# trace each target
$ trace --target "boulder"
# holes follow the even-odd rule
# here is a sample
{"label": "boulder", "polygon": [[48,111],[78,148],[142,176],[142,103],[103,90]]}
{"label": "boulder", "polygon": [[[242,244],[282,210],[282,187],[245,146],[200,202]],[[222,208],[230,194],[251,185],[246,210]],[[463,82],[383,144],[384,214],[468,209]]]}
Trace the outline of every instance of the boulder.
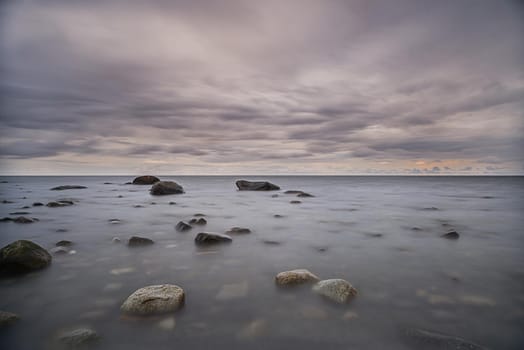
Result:
{"label": "boulder", "polygon": [[461,236],[457,232],[453,230],[441,236],[442,237],[447,239],[451,239],[455,240],[459,238]]}
{"label": "boulder", "polygon": [[318,294],[323,296],[338,303],[344,303],[348,302],[357,295],[357,291],[348,281],[341,279],[329,279],[320,281],[313,286],[313,291]]}
{"label": "boulder", "polygon": [[16,223],[33,223],[37,221],[39,221],[33,218],[29,218],[24,216],[20,216],[12,220]]}
{"label": "boulder", "polygon": [[132,184],[139,185],[151,185],[155,183],[160,181],[160,179],[154,176],[149,175],[145,175],[143,176],[139,176],[134,179],[132,183]]}
{"label": "boulder", "polygon": [[193,227],[192,226],[182,221],[179,221],[175,227],[176,230],[182,232],[189,230]]}
{"label": "boulder", "polygon": [[258,181],[254,182],[243,180],[238,180],[237,182],[236,180],[236,185],[240,191],[265,191],[280,190],[280,187],[269,182],[265,181]]}
{"label": "boulder", "polygon": [[150,194],[153,195],[162,195],[179,194],[183,194],[184,192],[183,187],[172,181],[159,181],[154,184],[150,190]]}
{"label": "boulder", "polygon": [[224,233],[227,234],[246,234],[251,233],[251,230],[249,228],[237,227],[233,227],[228,231]]}
{"label": "boulder", "polygon": [[148,238],[135,236],[133,236],[129,239],[128,244],[128,246],[133,247],[140,246],[144,246],[154,244],[154,241]]}
{"label": "boulder", "polygon": [[28,272],[41,269],[46,267],[51,263],[52,259],[51,255],[43,248],[36,243],[26,240],[18,240],[0,249],[0,272],[8,274],[15,274]]}
{"label": "boulder", "polygon": [[290,286],[302,284],[307,283],[311,283],[319,281],[318,277],[309,271],[305,269],[297,269],[295,270],[285,271],[277,274],[275,278],[275,283],[280,286]]}
{"label": "boulder", "polygon": [[210,233],[202,232],[197,234],[195,238],[195,243],[199,245],[207,244],[220,243],[227,243],[232,242],[232,237],[231,237],[227,235],[216,233]]}
{"label": "boulder", "polygon": [[0,310],[0,328],[12,325],[14,323],[19,320],[19,316],[13,313],[8,312]]}
{"label": "boulder", "polygon": [[189,221],[190,224],[202,225],[206,225],[207,223],[207,221],[203,218],[197,218],[199,219],[194,218]]}
{"label": "boulder", "polygon": [[35,206],[43,206],[44,204],[40,202],[36,202],[31,205]]}
{"label": "boulder", "polygon": [[48,203],[47,204],[48,207],[62,207],[69,206],[75,204],[71,201],[65,200],[61,200],[57,201],[52,201]]}
{"label": "boulder", "polygon": [[141,288],[137,290],[129,296],[121,306],[121,310],[125,313],[139,315],[149,315],[173,312],[179,309],[183,306],[185,298],[185,294],[182,288],[178,286],[169,284],[162,285],[154,285]]}
{"label": "boulder", "polygon": [[84,189],[88,188],[86,186],[72,185],[61,185],[63,186],[58,186],[50,189],[56,191],[61,190],[78,189]]}
{"label": "boulder", "polygon": [[99,338],[98,334],[93,330],[89,328],[80,328],[61,333],[58,337],[59,341],[64,344],[73,349],[82,348],[87,345],[91,343],[96,342]]}

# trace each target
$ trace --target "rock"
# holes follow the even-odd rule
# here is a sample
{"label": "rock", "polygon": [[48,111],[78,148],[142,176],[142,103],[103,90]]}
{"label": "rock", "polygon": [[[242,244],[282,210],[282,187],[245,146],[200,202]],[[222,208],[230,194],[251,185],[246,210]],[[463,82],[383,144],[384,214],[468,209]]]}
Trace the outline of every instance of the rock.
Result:
{"label": "rock", "polygon": [[182,232],[192,229],[192,226],[182,221],[179,221],[175,227],[176,230]]}
{"label": "rock", "polygon": [[9,213],[9,215],[27,215],[31,213],[29,212],[13,212]]}
{"label": "rock", "polygon": [[459,238],[461,236],[455,231],[451,231],[441,236],[442,237],[448,239],[452,239],[454,240]]}
{"label": "rock", "polygon": [[14,202],[7,200],[3,200],[2,203],[5,204],[9,204]]}
{"label": "rock", "polygon": [[9,312],[3,311],[0,310],[0,328],[1,328],[12,325],[13,324],[20,319],[18,315]]}
{"label": "rock", "polygon": [[120,243],[121,241],[122,240],[118,237],[113,237],[112,240],[113,243]]}
{"label": "rock", "polygon": [[148,315],[173,312],[183,307],[185,296],[183,289],[175,285],[165,284],[163,285],[154,285],[141,288],[137,290],[129,296],[121,306],[121,310],[125,313],[139,315]]}
{"label": "rock", "polygon": [[247,325],[238,333],[237,338],[245,340],[253,339],[264,335],[265,334],[268,327],[267,325],[267,321],[263,319],[258,319],[251,322]]}
{"label": "rock", "polygon": [[197,213],[192,216],[196,217],[205,217],[206,215],[201,213]]}
{"label": "rock", "polygon": [[289,202],[291,204],[298,204],[302,203],[302,202],[298,200],[294,200]]}
{"label": "rock", "polygon": [[159,328],[165,330],[170,331],[174,330],[176,325],[176,321],[174,317],[168,317],[158,322],[157,325]]}
{"label": "rock", "polygon": [[0,218],[0,222],[7,222],[14,221],[14,219],[9,217],[5,217],[1,219]]}
{"label": "rock", "polygon": [[46,267],[51,263],[52,259],[51,255],[43,248],[36,243],[26,240],[18,240],[0,249],[0,272],[8,274],[16,274],[28,272],[41,269]]}
{"label": "rock", "polygon": [[96,342],[99,338],[98,334],[93,330],[89,328],[79,328],[74,330],[66,332],[61,333],[58,338],[61,343],[65,344],[69,347],[73,349],[85,346],[91,343]]}
{"label": "rock", "polygon": [[39,221],[33,218],[28,218],[23,216],[20,216],[12,220],[16,223],[33,223],[37,221]]}
{"label": "rock", "polygon": [[138,204],[136,205],[132,206],[135,208],[144,208],[144,206]]}
{"label": "rock", "polygon": [[109,219],[108,222],[112,224],[120,224],[121,222],[121,220],[119,219]]}
{"label": "rock", "polygon": [[263,240],[263,243],[269,245],[280,245],[281,243],[281,242],[274,240]]}
{"label": "rock", "polygon": [[383,237],[383,234],[381,233],[365,233],[366,236],[372,238],[379,238]]}
{"label": "rock", "polygon": [[288,190],[283,193],[285,194],[298,194],[296,195],[303,193],[303,191],[297,190]]}
{"label": "rock", "polygon": [[190,224],[202,225],[206,225],[207,223],[207,222],[204,218],[200,218],[198,219],[194,218],[189,221]]}
{"label": "rock", "polygon": [[86,186],[72,185],[65,185],[61,186],[58,186],[50,189],[56,191],[61,190],[78,189],[84,189],[88,188]]}
{"label": "rock", "polygon": [[313,291],[334,301],[340,303],[345,303],[349,301],[357,295],[357,291],[348,281],[341,279],[329,279],[320,281],[313,286]]}
{"label": "rock", "polygon": [[128,246],[133,247],[140,246],[144,246],[154,244],[154,241],[148,238],[135,236],[133,236],[129,239],[128,244]]}
{"label": "rock", "polygon": [[497,303],[494,300],[484,296],[474,295],[464,295],[460,297],[460,301],[465,304],[477,306],[496,306]]}
{"label": "rock", "polygon": [[227,243],[232,242],[232,237],[231,237],[227,235],[216,233],[210,233],[202,232],[197,234],[195,238],[195,243],[199,245],[204,244],[223,243]]}
{"label": "rock", "polygon": [[52,248],[48,251],[52,254],[60,255],[61,254],[67,254],[69,253],[69,249],[65,247],[61,246],[59,246],[57,247]]}
{"label": "rock", "polygon": [[483,347],[462,338],[431,331],[411,328],[405,331],[405,335],[410,342],[418,349],[437,349],[470,350],[487,350],[487,348]]}
{"label": "rock", "polygon": [[432,211],[436,211],[440,209],[436,207],[426,207],[421,210]]}
{"label": "rock", "polygon": [[242,298],[247,296],[249,288],[248,281],[242,281],[244,282],[223,285],[220,290],[216,297],[217,300],[225,301],[233,299]]}
{"label": "rock", "polygon": [[56,232],[60,233],[64,233],[69,231],[66,229],[60,228],[62,229],[57,229]]}
{"label": "rock", "polygon": [[278,273],[275,278],[276,284],[280,286],[290,286],[302,284],[306,283],[310,283],[319,281],[318,277],[309,271],[305,269],[298,269],[294,270],[288,271]]}
{"label": "rock", "polygon": [[167,204],[172,205],[176,205],[176,202],[171,201]]}
{"label": "rock", "polygon": [[239,180],[235,182],[238,189],[242,191],[246,190],[253,191],[265,191],[280,190],[280,187],[269,182],[264,181],[260,181],[254,182],[243,180]]}
{"label": "rock", "polygon": [[120,275],[134,272],[136,270],[132,267],[123,267],[125,268],[121,268],[113,269],[109,272],[113,275]]}
{"label": "rock", "polygon": [[151,189],[150,192],[151,195],[162,195],[179,194],[183,194],[184,192],[183,188],[175,182],[171,181],[159,181],[154,184]]}
{"label": "rock", "polygon": [[278,194],[275,194],[271,195],[271,198],[277,198],[280,196]]}
{"label": "rock", "polygon": [[151,185],[160,181],[160,179],[154,176],[148,175],[144,175],[146,176],[141,176],[137,177],[133,180],[132,184],[139,185]]}
{"label": "rock", "polygon": [[227,234],[246,234],[251,233],[251,230],[248,228],[237,227],[233,227],[228,231],[224,233]]}
{"label": "rock", "polygon": [[61,200],[59,201],[52,201],[48,203],[47,202],[47,207],[60,207],[69,206],[75,204],[71,201]]}
{"label": "rock", "polygon": [[297,197],[314,197],[314,196],[310,194],[305,192],[302,192],[298,194]]}
{"label": "rock", "polygon": [[274,218],[282,218],[285,216],[278,214],[273,215]]}

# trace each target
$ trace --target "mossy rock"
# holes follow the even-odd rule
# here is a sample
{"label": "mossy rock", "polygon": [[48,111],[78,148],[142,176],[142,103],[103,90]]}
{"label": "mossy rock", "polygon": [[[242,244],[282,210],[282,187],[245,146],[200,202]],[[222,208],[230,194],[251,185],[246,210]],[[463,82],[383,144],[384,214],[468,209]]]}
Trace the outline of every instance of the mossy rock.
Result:
{"label": "mossy rock", "polygon": [[51,263],[52,259],[51,255],[43,248],[34,242],[26,240],[18,240],[4,247],[0,251],[0,273],[5,274],[16,274],[29,272],[41,269],[46,267]]}

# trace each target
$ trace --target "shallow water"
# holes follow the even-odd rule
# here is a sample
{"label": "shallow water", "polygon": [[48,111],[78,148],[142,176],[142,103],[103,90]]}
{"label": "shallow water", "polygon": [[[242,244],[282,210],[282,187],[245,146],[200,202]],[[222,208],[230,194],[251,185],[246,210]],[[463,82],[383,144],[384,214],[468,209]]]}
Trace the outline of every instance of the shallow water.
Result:
{"label": "shallow water", "polygon": [[[100,333],[99,349],[246,348],[275,349],[304,348],[404,349],[425,348],[412,344],[405,336],[405,328],[421,328],[461,337],[492,349],[520,349],[524,347],[524,236],[521,231],[524,226],[524,177],[263,177],[283,188],[274,192],[238,192],[233,184],[237,177],[178,177],[162,176],[162,180],[175,180],[184,187],[186,194],[156,197],[149,195],[149,186],[123,185],[133,177],[1,177],[0,198],[14,203],[0,203],[0,218],[21,210],[40,220],[33,224],[0,223],[0,246],[18,239],[30,239],[48,249],[62,239],[73,240],[75,255],[55,256],[50,268],[19,278],[0,280],[0,309],[20,314],[21,322],[0,331],[1,349],[50,349],[56,347],[53,338],[63,329],[88,325]],[[174,314],[176,326],[168,330],[158,324],[170,315],[144,320],[129,319],[120,314],[119,307],[129,294],[144,285],[175,283],[186,291],[186,306]],[[334,305],[311,293],[308,287],[280,290],[274,286],[274,277],[278,272],[305,267],[322,278],[345,278],[358,289],[360,295],[347,305]],[[234,236],[231,244],[202,249],[195,246],[194,237],[200,231],[223,233],[233,226],[249,227],[253,233]],[[189,221],[195,213],[204,213],[208,223],[184,233],[176,232],[174,227],[179,220]],[[133,235],[148,237],[156,242],[151,247],[128,248],[124,242]],[[57,199],[74,199],[75,206],[56,208],[40,207],[20,208]],[[282,193],[291,188],[313,193],[315,198],[299,198]],[[80,190],[50,191],[51,187],[68,184],[88,186]],[[453,241],[439,237],[452,228],[460,232],[460,239]],[[121,237],[122,243],[112,243],[112,237]],[[301,204],[289,204],[293,200],[301,200]],[[109,219],[119,219],[120,223],[111,223]]]}

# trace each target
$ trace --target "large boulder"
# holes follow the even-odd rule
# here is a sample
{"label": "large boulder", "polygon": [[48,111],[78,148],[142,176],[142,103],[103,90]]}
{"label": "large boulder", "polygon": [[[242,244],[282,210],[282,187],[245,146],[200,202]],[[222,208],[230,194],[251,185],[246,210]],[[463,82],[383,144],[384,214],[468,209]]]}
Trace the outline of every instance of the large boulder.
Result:
{"label": "large boulder", "polygon": [[224,234],[214,233],[210,233],[202,232],[197,234],[195,238],[195,243],[198,245],[210,244],[219,243],[227,243],[232,242],[232,237],[229,236]]}
{"label": "large boulder", "polygon": [[151,185],[155,183],[160,181],[160,179],[154,176],[149,175],[145,175],[143,176],[139,176],[134,179],[132,183],[132,184],[139,185]]}
{"label": "large boulder", "polygon": [[121,310],[125,313],[139,315],[148,315],[174,312],[183,306],[185,298],[185,294],[182,288],[175,285],[166,284],[162,285],[154,285],[141,288],[137,290],[129,296],[121,306]]}
{"label": "large boulder", "polygon": [[159,181],[154,184],[150,190],[150,194],[153,195],[162,195],[179,194],[183,194],[184,192],[183,187],[172,181]]}
{"label": "large boulder", "polygon": [[320,281],[313,286],[313,291],[316,293],[334,301],[338,303],[345,303],[349,301],[357,295],[357,291],[348,281],[341,279],[329,279]]}
{"label": "large boulder", "polygon": [[319,281],[318,277],[309,271],[305,269],[297,269],[295,270],[285,271],[277,274],[275,278],[275,283],[280,286],[290,286],[302,284],[307,283],[311,283]]}
{"label": "large boulder", "polygon": [[266,181],[259,181],[253,182],[245,180],[238,180],[237,182],[236,180],[236,185],[240,191],[265,191],[280,190],[280,187],[276,185]]}
{"label": "large boulder", "polygon": [[59,190],[63,190],[76,189],[84,189],[88,188],[86,186],[72,185],[61,185],[63,186],[58,186],[50,189],[55,191]]}
{"label": "large boulder", "polygon": [[46,267],[51,263],[52,259],[51,255],[43,248],[36,243],[26,240],[18,240],[0,249],[0,273],[11,274],[23,273],[41,269]]}

